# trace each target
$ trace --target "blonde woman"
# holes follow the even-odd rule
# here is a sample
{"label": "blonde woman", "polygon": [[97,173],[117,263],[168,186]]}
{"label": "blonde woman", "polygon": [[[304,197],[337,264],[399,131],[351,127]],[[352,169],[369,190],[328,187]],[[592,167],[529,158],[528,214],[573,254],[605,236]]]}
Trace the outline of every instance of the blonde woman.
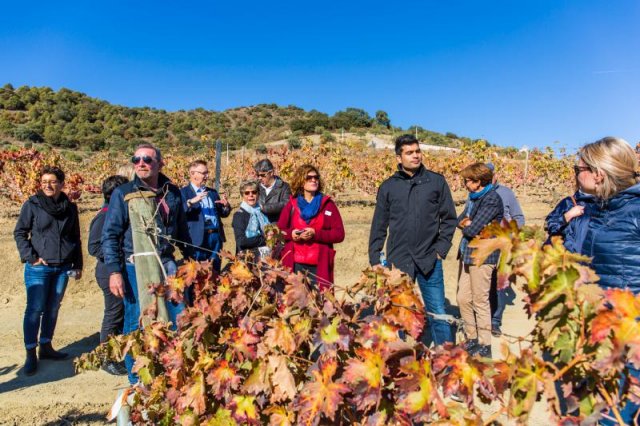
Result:
{"label": "blonde woman", "polygon": [[[592,266],[600,277],[598,284],[605,289],[614,288],[628,289],[635,294],[640,293],[640,187],[638,176],[638,160],[632,147],[621,138],[607,137],[581,147],[578,155],[582,190],[597,197],[597,208],[591,217],[582,250],[583,254],[592,257]],[[630,400],[619,409],[625,424],[632,424],[638,412],[640,405]],[[629,376],[636,379],[640,379],[640,371],[628,364]],[[606,418],[599,421],[603,426],[618,423]]]}

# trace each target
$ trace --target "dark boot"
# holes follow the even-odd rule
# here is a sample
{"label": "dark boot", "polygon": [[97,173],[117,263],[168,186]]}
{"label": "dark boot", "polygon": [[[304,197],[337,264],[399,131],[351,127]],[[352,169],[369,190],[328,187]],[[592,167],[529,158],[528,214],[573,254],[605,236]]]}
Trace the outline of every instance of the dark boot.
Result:
{"label": "dark boot", "polygon": [[26,376],[31,376],[36,373],[38,360],[36,352],[36,347],[31,349],[27,349],[26,354],[26,359],[23,370]]}
{"label": "dark boot", "polygon": [[491,345],[479,345],[476,350],[475,355],[485,358],[492,358],[492,354]]}
{"label": "dark boot", "polygon": [[478,345],[478,340],[476,339],[468,339],[460,345],[461,347],[471,355],[473,355]]}
{"label": "dark boot", "polygon": [[40,344],[39,357],[41,359],[62,360],[68,357],[68,353],[59,352],[53,349],[51,342],[47,342],[49,343]]}

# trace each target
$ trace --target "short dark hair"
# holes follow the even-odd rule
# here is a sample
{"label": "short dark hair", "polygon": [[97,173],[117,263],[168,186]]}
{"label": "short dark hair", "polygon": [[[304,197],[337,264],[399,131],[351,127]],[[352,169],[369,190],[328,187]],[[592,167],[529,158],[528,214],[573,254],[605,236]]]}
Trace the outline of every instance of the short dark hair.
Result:
{"label": "short dark hair", "polygon": [[119,175],[114,175],[108,177],[103,181],[101,190],[105,201],[109,202],[109,201],[114,190],[119,186],[130,181],[126,177]]}
{"label": "short dark hair", "polygon": [[266,172],[273,171],[274,167],[272,163],[269,159],[262,159],[255,163],[254,168],[255,172]]}
{"label": "short dark hair", "polygon": [[474,163],[466,167],[461,171],[460,175],[465,179],[469,179],[475,181],[479,181],[483,187],[491,183],[493,179],[493,173],[489,167],[486,164],[477,162],[479,163]]}
{"label": "short dark hair", "polygon": [[396,155],[401,155],[403,146],[416,144],[420,144],[418,140],[414,135],[410,134],[406,134],[399,136],[395,141],[395,151]]}
{"label": "short dark hair", "polygon": [[60,182],[64,182],[65,180],[65,174],[59,167],[53,166],[45,166],[41,169],[40,174],[40,178],[45,175],[47,174],[51,174],[55,175],[57,180]]}

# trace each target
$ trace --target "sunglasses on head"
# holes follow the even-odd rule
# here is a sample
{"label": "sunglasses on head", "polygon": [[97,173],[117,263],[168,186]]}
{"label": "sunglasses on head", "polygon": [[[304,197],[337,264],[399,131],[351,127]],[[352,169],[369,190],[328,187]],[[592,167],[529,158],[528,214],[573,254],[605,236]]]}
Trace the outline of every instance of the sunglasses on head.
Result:
{"label": "sunglasses on head", "polygon": [[256,195],[257,193],[257,191],[253,190],[248,190],[243,192],[244,195]]}
{"label": "sunglasses on head", "polygon": [[149,156],[145,155],[143,156],[133,156],[131,159],[132,164],[136,165],[142,161],[146,164],[151,164],[154,160],[155,159]]}
{"label": "sunglasses on head", "polygon": [[306,181],[313,181],[311,180],[319,181],[320,178],[319,175],[307,175],[305,178]]}

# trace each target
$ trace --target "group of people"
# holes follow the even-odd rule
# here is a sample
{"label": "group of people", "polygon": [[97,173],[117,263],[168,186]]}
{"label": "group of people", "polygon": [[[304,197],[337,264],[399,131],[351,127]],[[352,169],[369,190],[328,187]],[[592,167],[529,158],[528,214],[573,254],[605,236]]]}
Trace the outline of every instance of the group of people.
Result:
{"label": "group of people", "polygon": [[[380,186],[370,233],[369,246],[369,260],[371,265],[378,265],[383,261],[401,270],[416,280],[428,315],[429,333],[425,330],[420,339],[427,344],[431,341],[437,345],[454,341],[454,335],[448,322],[440,316],[446,314],[446,303],[442,263],[451,249],[455,228],[461,229],[462,237],[457,253],[459,263],[457,300],[467,339],[463,344],[470,353],[491,357],[491,335],[500,336],[502,316],[506,305],[505,290],[497,291],[495,268],[499,255],[497,251],[488,257],[482,266],[475,266],[469,242],[490,222],[515,219],[520,227],[524,225],[524,214],[513,192],[497,182],[492,164],[474,163],[463,169],[460,174],[469,195],[461,215],[457,216],[450,189],[443,176],[427,169],[423,164],[419,141],[413,135],[403,135],[396,139],[395,148],[398,171]],[[491,289],[495,290],[492,307]],[[382,252],[386,242],[386,255]]]}
{"label": "group of people", "polygon": [[[107,178],[102,185],[104,204],[90,224],[88,250],[97,260],[95,275],[104,297],[104,313],[99,340],[104,343],[111,334],[128,334],[140,328],[140,316],[153,302],[159,317],[176,324],[177,317],[192,300],[192,292],[186,289],[183,304],[157,298],[148,293],[148,286],[160,282],[177,273],[176,246],[184,259],[211,261],[213,270],[220,272],[221,264],[219,253],[226,239],[222,219],[229,216],[232,209],[226,197],[207,185],[209,173],[206,161],[196,160],[188,166],[189,183],[180,188],[161,172],[163,162],[160,150],[149,143],[136,147],[130,166]],[[294,174],[291,187],[275,174],[273,164],[267,158],[255,164],[256,179],[242,182],[239,189],[242,201],[232,220],[237,253],[250,251],[256,256],[271,255],[267,247],[268,225],[277,223],[286,242],[280,253],[283,263],[295,271],[304,271],[320,289],[328,289],[333,281],[334,244],[344,240],[344,227],[338,210],[331,198],[322,193],[322,179],[317,167],[303,164]],[[14,232],[21,259],[25,266],[25,282],[27,290],[27,305],[24,318],[24,342],[27,353],[23,371],[28,375],[36,374],[39,359],[65,359],[67,354],[53,349],[52,341],[59,309],[70,277],[81,278],[83,264],[78,210],[63,191],[65,174],[57,167],[45,167],[40,174],[40,190],[23,205]],[[104,362],[103,370],[116,375],[128,374],[131,384],[138,380],[132,372],[133,359],[127,355],[123,363]]]}
{"label": "group of people", "polygon": [[[448,256],[456,227],[463,234],[457,251],[458,267],[457,300],[467,339],[461,344],[471,353],[491,357],[491,335],[499,336],[506,299],[504,291],[495,292],[495,269],[500,252],[491,253],[482,265],[474,265],[470,242],[489,223],[506,219],[524,225],[524,214],[512,190],[498,183],[493,164],[473,163],[459,173],[469,194],[461,214],[457,216],[449,186],[443,176],[424,168],[419,141],[412,135],[399,136],[394,143],[398,171],[382,183],[378,191],[369,240],[369,263],[394,266],[416,280],[429,318],[421,340],[438,345],[455,340],[450,325],[439,316],[446,313],[442,261]],[[208,163],[196,160],[189,165],[189,183],[180,189],[160,172],[163,164],[160,150],[151,144],[137,146],[127,176],[111,176],[103,182],[104,205],[90,225],[89,253],[97,258],[96,278],[105,295],[105,314],[100,336],[102,342],[111,334],[132,332],[140,326],[140,317],[148,301],[146,286],[177,272],[174,247],[178,247],[184,259],[210,260],[218,272],[221,266],[218,254],[226,239],[221,219],[230,215],[232,209],[226,197],[208,186]],[[562,235],[566,249],[589,256],[604,288],[626,288],[640,293],[640,182],[636,152],[623,139],[608,137],[580,148],[575,169],[577,193],[561,201],[545,220],[549,236]],[[285,267],[308,274],[311,282],[323,291],[332,286],[335,254],[334,246],[346,237],[339,210],[331,198],[323,193],[323,182],[318,168],[307,163],[296,170],[290,185],[277,176],[272,163],[265,158],[254,165],[257,180],[243,181],[239,188],[242,201],[232,220],[237,252],[251,251],[256,256],[268,256],[269,225],[276,223],[286,241],[278,255]],[[54,349],[51,345],[59,308],[69,277],[80,278],[83,266],[78,210],[63,192],[65,174],[58,167],[45,167],[40,174],[41,189],[23,205],[14,233],[24,268],[27,302],[24,319],[25,374],[35,374],[39,359],[64,359],[67,355]],[[125,365],[109,364],[104,368],[115,375],[127,372],[132,383],[138,379],[131,373],[132,359],[126,358]],[[162,312],[173,325],[185,305],[166,301]],[[638,406],[628,403],[629,413],[636,413]],[[634,377],[640,377],[640,372],[628,366]]]}

